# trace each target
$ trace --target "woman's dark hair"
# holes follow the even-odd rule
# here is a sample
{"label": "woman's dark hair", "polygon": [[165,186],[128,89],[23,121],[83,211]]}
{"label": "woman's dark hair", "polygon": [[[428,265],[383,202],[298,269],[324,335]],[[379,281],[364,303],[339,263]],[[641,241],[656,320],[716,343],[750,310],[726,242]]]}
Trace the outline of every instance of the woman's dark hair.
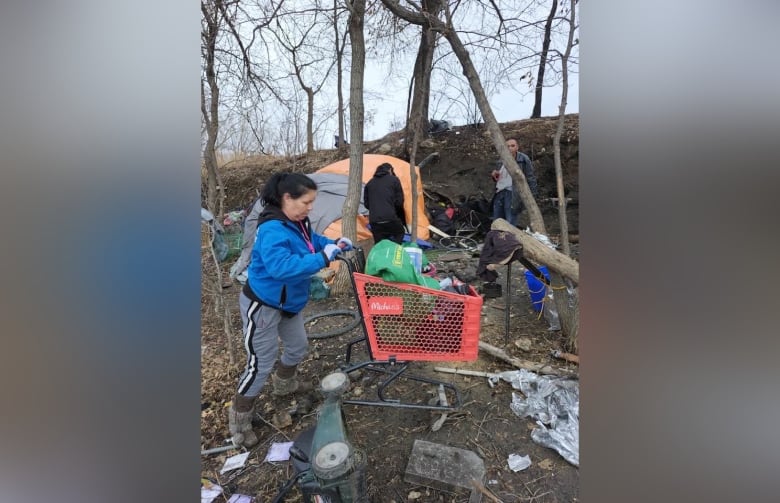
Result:
{"label": "woman's dark hair", "polygon": [[282,196],[288,192],[293,199],[297,199],[312,190],[317,190],[317,185],[312,179],[305,175],[297,173],[275,173],[266,183],[261,194],[263,206],[273,206],[281,208]]}

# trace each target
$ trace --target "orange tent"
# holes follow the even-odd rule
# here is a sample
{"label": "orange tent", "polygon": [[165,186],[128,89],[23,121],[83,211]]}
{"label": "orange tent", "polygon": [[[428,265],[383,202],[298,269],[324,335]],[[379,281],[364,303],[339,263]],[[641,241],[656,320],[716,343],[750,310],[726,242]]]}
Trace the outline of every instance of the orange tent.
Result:
{"label": "orange tent", "polygon": [[[395,175],[400,179],[404,195],[404,206],[407,223],[411,226],[412,218],[412,208],[411,175],[408,162],[391,156],[375,154],[363,154],[363,173],[362,180],[363,184],[367,183],[373,176],[377,167],[386,162],[393,166]],[[428,227],[430,223],[425,212],[422,183],[418,166],[415,166],[417,181],[417,237],[424,240],[428,240],[430,236]],[[330,173],[349,175],[350,159],[343,159],[317,170],[316,173]],[[371,239],[372,235],[367,227],[368,223],[368,216],[358,215],[357,220],[357,240]],[[330,224],[322,234],[335,239],[342,236],[341,218]]]}

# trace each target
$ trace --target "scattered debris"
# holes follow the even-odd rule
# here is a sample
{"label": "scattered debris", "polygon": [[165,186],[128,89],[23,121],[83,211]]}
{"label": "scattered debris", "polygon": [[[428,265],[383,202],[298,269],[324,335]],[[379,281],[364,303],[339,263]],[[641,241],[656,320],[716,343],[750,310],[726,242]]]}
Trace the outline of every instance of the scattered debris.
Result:
{"label": "scattered debris", "polygon": [[554,350],[551,354],[553,357],[565,360],[574,363],[579,364],[579,359],[578,355],[575,355],[570,353],[562,352],[558,350]]}
{"label": "scattered debris", "polygon": [[552,375],[571,375],[573,372],[567,369],[558,369],[544,364],[532,362],[511,357],[503,350],[497,347],[481,341],[479,343],[479,349],[499,359],[508,363],[514,367],[541,374]]}
{"label": "scattered debris", "polygon": [[529,455],[522,456],[518,454],[510,454],[508,458],[508,465],[511,470],[515,472],[521,471],[526,469],[531,465],[531,461]]}
{"label": "scattered debris", "polygon": [[527,352],[531,350],[532,346],[532,342],[529,338],[525,337],[522,337],[514,341],[515,346],[522,350]]}
{"label": "scattered debris", "polygon": [[[438,398],[436,398],[437,404],[444,407],[448,407],[449,405],[444,388],[443,384],[440,384],[438,390]],[[439,419],[434,422],[431,427],[431,431],[434,432],[438,431],[442,427],[448,416],[448,412],[444,411],[441,415]]]}
{"label": "scattered debris", "polygon": [[223,493],[222,487],[212,482],[207,479],[201,479],[201,503],[211,503],[218,497]]}
{"label": "scattered debris", "polygon": [[225,463],[219,473],[223,474],[233,470],[240,468],[244,466],[248,457],[250,453],[249,451],[243,453],[232,456],[226,459]]}
{"label": "scattered debris", "polygon": [[278,443],[274,442],[276,443],[272,443],[266,456],[265,461],[269,462],[286,461],[290,459],[290,455],[289,451],[293,444],[293,442],[286,442]]}
{"label": "scattered debris", "polygon": [[512,387],[521,391],[525,398],[514,392],[510,409],[518,416],[535,418],[538,426],[531,433],[531,438],[536,443],[555,450],[572,465],[579,466],[579,384],[577,380],[557,377],[541,376],[523,369],[499,374],[500,378],[511,383]]}
{"label": "scattered debris", "polygon": [[234,445],[231,442],[231,445],[220,447],[204,450],[201,451],[201,455],[208,455],[220,453],[239,448],[238,446]]}
{"label": "scattered debris", "polygon": [[472,494],[475,490],[470,481],[475,480],[481,484],[485,477],[485,468],[483,460],[473,451],[462,449],[420,440],[415,440],[404,475],[404,481],[444,491],[452,492],[460,488],[472,489]]}
{"label": "scattered debris", "polygon": [[552,470],[554,466],[554,464],[552,460],[548,458],[547,458],[538,463],[539,467],[546,470]]}
{"label": "scattered debris", "polygon": [[292,425],[292,418],[290,414],[287,410],[282,410],[273,415],[272,420],[273,425],[278,428],[284,428]]}
{"label": "scattered debris", "polygon": [[237,494],[233,494],[229,500],[228,499],[228,503],[252,503],[255,501],[252,497],[245,495]]}
{"label": "scattered debris", "polygon": [[471,376],[484,377],[488,377],[488,378],[497,376],[498,374],[494,373],[490,373],[479,371],[474,371],[465,369],[461,369],[444,367],[434,367],[434,370],[440,372]]}

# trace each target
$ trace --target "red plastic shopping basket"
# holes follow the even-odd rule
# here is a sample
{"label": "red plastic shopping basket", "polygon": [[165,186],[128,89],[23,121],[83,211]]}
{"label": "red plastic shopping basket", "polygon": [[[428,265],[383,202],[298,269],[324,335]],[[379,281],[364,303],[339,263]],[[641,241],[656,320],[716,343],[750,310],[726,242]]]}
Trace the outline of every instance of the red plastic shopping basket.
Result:
{"label": "red plastic shopping basket", "polygon": [[470,285],[467,296],[406,283],[391,283],[370,275],[354,272],[353,277],[360,308],[372,357],[378,360],[419,361],[472,361],[477,359],[482,305],[484,301]]}

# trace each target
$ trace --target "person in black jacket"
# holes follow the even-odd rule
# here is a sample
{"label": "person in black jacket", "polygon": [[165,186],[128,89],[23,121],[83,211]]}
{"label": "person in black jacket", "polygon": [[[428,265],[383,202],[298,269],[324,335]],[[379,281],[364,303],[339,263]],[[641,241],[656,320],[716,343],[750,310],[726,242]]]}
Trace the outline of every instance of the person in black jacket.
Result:
{"label": "person in black jacket", "polygon": [[388,239],[399,244],[403,242],[405,231],[404,195],[400,180],[395,176],[392,165],[384,163],[378,166],[372,179],[365,185],[363,197],[363,204],[369,212],[369,223],[375,244],[384,239]]}

